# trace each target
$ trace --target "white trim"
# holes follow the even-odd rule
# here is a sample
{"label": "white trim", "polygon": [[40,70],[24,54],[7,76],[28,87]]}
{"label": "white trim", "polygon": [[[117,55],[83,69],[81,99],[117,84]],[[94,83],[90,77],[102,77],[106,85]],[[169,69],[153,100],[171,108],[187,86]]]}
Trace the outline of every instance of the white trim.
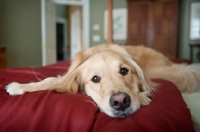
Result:
{"label": "white trim", "polygon": [[42,39],[41,37],[42,42],[41,46],[42,50],[42,64],[43,66],[46,65],[46,47],[45,49],[46,45],[46,38],[45,40],[46,37],[45,26],[46,28],[45,23],[45,0],[41,0],[41,35]]}
{"label": "white trim", "polygon": [[76,1],[62,0],[50,0],[56,4],[60,4],[71,5],[81,5],[79,6],[83,5],[83,2],[81,1]]}
{"label": "white trim", "polygon": [[70,56],[72,60],[75,56],[75,54],[77,54],[81,49],[81,32],[80,28],[81,24],[80,18],[81,20],[80,16],[81,16],[80,10],[77,10],[73,12],[70,17],[71,19],[70,18],[71,24],[71,32],[70,30],[71,36],[71,52],[70,50],[71,56]]}
{"label": "white trim", "polygon": [[90,0],[83,0],[83,43],[84,49],[86,49],[90,47]]}

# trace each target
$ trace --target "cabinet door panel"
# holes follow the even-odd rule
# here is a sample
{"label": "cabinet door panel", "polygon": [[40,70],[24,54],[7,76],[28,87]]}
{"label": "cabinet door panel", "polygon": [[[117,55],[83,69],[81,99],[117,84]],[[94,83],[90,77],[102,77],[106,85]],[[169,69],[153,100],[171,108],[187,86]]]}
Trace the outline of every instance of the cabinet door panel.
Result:
{"label": "cabinet door panel", "polygon": [[177,49],[178,29],[178,21],[179,15],[178,17],[179,5],[179,0],[153,0],[155,1],[149,0],[144,1],[136,0],[129,0],[128,3],[128,29],[127,44],[132,45],[141,45],[141,44],[146,46],[151,47],[161,52],[167,56],[171,58],[172,58],[176,57],[177,53]]}
{"label": "cabinet door panel", "polygon": [[147,45],[147,41],[146,41],[148,33],[148,11],[149,6],[148,3],[150,2],[130,2],[132,3],[128,4],[128,29],[127,44],[136,45]]}

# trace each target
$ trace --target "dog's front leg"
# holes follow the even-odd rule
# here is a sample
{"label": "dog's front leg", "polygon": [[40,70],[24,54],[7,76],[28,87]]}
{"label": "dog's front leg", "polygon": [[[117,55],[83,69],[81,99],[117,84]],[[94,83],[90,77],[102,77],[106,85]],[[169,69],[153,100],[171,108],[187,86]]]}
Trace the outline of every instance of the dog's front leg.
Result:
{"label": "dog's front leg", "polygon": [[42,90],[50,90],[55,89],[56,85],[60,83],[62,79],[60,78],[62,77],[51,77],[47,78],[39,82],[35,82],[26,84],[21,84],[16,82],[10,83],[11,84],[7,85],[6,90],[9,94],[10,95],[20,95],[26,92],[30,92]]}

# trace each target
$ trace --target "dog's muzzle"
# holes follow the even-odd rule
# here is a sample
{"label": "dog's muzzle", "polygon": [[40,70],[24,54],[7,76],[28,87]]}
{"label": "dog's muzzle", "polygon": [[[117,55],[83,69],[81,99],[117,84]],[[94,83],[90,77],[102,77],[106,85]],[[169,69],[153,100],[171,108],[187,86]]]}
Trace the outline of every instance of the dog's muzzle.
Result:
{"label": "dog's muzzle", "polygon": [[127,93],[123,92],[120,92],[113,94],[110,99],[110,106],[115,110],[114,112],[115,116],[122,118],[130,114],[129,110],[130,111],[129,109],[128,109],[131,103],[131,101],[130,97]]}

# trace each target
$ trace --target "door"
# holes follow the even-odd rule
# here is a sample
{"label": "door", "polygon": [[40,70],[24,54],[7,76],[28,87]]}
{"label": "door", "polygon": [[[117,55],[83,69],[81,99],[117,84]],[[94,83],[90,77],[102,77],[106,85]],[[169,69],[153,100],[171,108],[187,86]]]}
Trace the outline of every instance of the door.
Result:
{"label": "door", "polygon": [[70,19],[71,19],[70,23],[71,31],[70,29],[71,42],[70,47],[71,45],[71,59],[73,59],[76,53],[77,53],[84,48],[81,47],[83,47],[82,42],[82,35],[81,30],[82,32],[81,20],[82,22],[81,17],[82,19],[81,15],[82,7],[80,6],[71,6],[70,9]]}
{"label": "door", "polygon": [[128,3],[128,29],[127,44],[132,45],[144,45],[155,49],[161,52],[167,56],[171,58],[175,58],[177,56],[177,52],[178,26],[178,19],[179,1],[177,0],[153,0],[145,1],[129,0]]}
{"label": "door", "polygon": [[152,37],[150,37],[148,32],[151,31],[150,26],[150,14],[149,14],[151,2],[149,1],[140,1],[132,2],[132,1],[128,3],[128,28],[127,44],[132,45],[141,45],[150,46],[151,44],[149,40],[146,39],[152,39]]}
{"label": "door", "polygon": [[179,12],[178,0],[161,0],[153,3],[152,18],[152,25],[154,30],[153,43],[153,48],[154,48],[160,51],[166,55],[170,58],[174,58],[177,56],[178,30],[178,17],[179,19],[178,10]]}

